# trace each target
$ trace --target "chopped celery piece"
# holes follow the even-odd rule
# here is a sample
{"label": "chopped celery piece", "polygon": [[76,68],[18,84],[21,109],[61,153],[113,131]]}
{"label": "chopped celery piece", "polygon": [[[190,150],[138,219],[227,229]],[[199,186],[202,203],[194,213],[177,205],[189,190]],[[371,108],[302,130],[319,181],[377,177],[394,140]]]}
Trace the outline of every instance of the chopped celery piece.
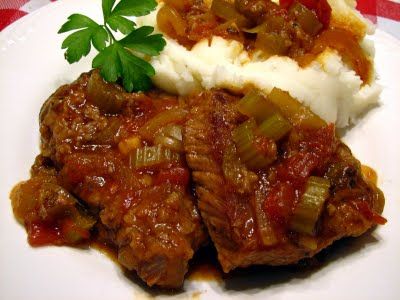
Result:
{"label": "chopped celery piece", "polygon": [[239,112],[249,117],[253,117],[259,124],[276,111],[276,108],[268,102],[265,96],[259,91],[255,90],[252,90],[244,96],[237,104],[237,108]]}
{"label": "chopped celery piece", "polygon": [[297,232],[311,235],[315,235],[315,226],[322,212],[325,202],[329,195],[330,181],[327,179],[319,177],[311,176],[308,180],[306,186],[305,191],[295,209],[290,224],[291,229]]}
{"label": "chopped celery piece", "polygon": [[130,163],[131,167],[135,168],[150,167],[155,166],[162,163],[174,162],[179,161],[180,155],[173,151],[160,145],[155,146],[146,146],[137,149],[130,154]]}
{"label": "chopped celery piece", "polygon": [[251,25],[251,21],[249,20],[243,15],[238,12],[235,7],[234,4],[224,0],[213,0],[212,3],[211,7],[211,11],[217,16],[223,19],[228,21],[233,20],[235,20],[235,22],[240,28],[245,27],[247,27]]}
{"label": "chopped celery piece", "polygon": [[319,117],[315,114],[308,108],[292,97],[286,92],[275,87],[270,93],[268,97],[269,102],[276,106],[280,111],[284,117],[288,119],[290,123],[295,126],[298,125],[307,128],[320,128],[326,126],[326,122]]}
{"label": "chopped celery piece", "polygon": [[290,123],[280,114],[279,113],[275,113],[270,117],[265,120],[259,127],[258,129],[258,133],[262,135],[275,141],[279,140],[283,137],[290,131],[292,127]]}
{"label": "chopped celery piece", "polygon": [[291,45],[290,39],[279,34],[274,32],[262,32],[262,31],[257,34],[257,38],[255,44],[256,49],[260,49],[270,56],[275,55],[286,55]]}
{"label": "chopped celery piece", "polygon": [[264,156],[262,152],[256,147],[255,143],[255,138],[256,122],[252,118],[238,126],[232,133],[233,139],[236,145],[238,153],[240,157],[247,166],[252,169],[258,169],[266,167],[274,161],[276,157],[268,157]]}
{"label": "chopped celery piece", "polygon": [[123,88],[118,85],[106,82],[97,70],[92,72],[87,85],[87,94],[89,101],[98,107],[102,112],[112,114],[116,113],[120,113],[122,109],[124,104],[127,100],[127,95],[123,89]]}

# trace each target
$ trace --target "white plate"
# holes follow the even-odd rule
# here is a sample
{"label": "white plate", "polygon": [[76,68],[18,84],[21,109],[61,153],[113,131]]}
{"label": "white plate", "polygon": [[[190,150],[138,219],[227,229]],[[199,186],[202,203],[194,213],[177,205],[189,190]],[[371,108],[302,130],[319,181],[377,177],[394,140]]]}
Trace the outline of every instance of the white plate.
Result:
{"label": "white plate", "polygon": [[[0,33],[0,234],[0,299],[36,299],[40,300],[55,299],[146,299],[147,291],[143,287],[127,279],[113,262],[95,250],[81,250],[64,247],[46,247],[34,249],[27,244],[25,230],[14,220],[8,195],[14,184],[28,177],[28,171],[39,149],[38,114],[42,103],[60,84],[72,81],[82,72],[90,69],[91,57],[71,66],[65,61],[60,47],[63,37],[55,33],[71,13],[79,12],[101,20],[101,8],[99,1],[61,0],[27,16]],[[400,128],[400,87],[399,82],[400,58],[400,42],[387,34],[378,30],[373,38],[376,44],[376,65],[384,90],[382,94],[382,106],[370,111],[359,124],[346,133],[345,140],[360,160],[372,166],[379,174],[379,184],[386,196],[386,205],[384,215],[389,221],[386,225],[359,239],[349,241],[336,248],[326,264],[313,271],[291,273],[281,269],[250,276],[236,277],[219,284],[215,282],[185,282],[184,291],[172,296],[182,298],[200,297],[206,299],[216,298],[289,299],[293,297],[297,299],[397,299],[400,295],[400,174],[400,140],[397,132]]]}

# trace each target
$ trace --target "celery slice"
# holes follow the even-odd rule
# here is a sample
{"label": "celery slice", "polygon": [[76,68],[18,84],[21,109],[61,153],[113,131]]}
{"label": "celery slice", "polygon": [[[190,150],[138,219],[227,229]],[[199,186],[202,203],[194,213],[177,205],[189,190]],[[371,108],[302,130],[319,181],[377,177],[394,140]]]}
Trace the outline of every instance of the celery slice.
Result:
{"label": "celery slice", "polygon": [[259,91],[255,90],[252,90],[248,93],[238,102],[237,107],[238,111],[246,116],[255,118],[258,123],[260,123],[275,112],[276,108],[268,102],[265,96]]}
{"label": "celery slice", "polygon": [[329,195],[330,181],[327,179],[319,177],[311,176],[307,182],[305,191],[296,207],[292,218],[290,224],[291,229],[297,232],[311,235],[315,235],[315,226],[322,212],[325,202]]}
{"label": "celery slice", "polygon": [[243,15],[238,12],[235,7],[234,4],[224,0],[213,0],[211,6],[211,11],[217,16],[223,19],[229,21],[234,19],[239,28],[251,26],[251,21],[249,20]]}
{"label": "celery slice", "polygon": [[155,146],[146,146],[137,149],[130,154],[130,163],[131,167],[135,168],[150,167],[158,165],[163,163],[174,162],[179,161],[180,155],[173,151],[160,145]]}
{"label": "celery slice", "polygon": [[274,161],[276,157],[266,157],[258,150],[254,144],[255,136],[256,124],[255,120],[252,118],[238,126],[232,133],[232,137],[236,145],[238,153],[243,162],[251,169],[258,169],[266,167]]}
{"label": "celery slice", "polygon": [[275,141],[279,140],[283,137],[290,131],[292,127],[290,123],[280,114],[276,113],[271,116],[271,117],[267,118],[264,122],[262,122],[258,129],[258,133],[262,135]]}
{"label": "celery slice", "polygon": [[258,32],[257,37],[255,44],[256,49],[260,49],[270,56],[277,55],[286,55],[291,45],[291,41],[286,37],[274,32]]}
{"label": "celery slice", "polygon": [[290,123],[295,126],[298,125],[302,126],[306,128],[320,128],[326,126],[326,122],[319,117],[315,114],[308,108],[292,97],[286,92],[275,87],[270,93],[268,97],[269,102],[276,106],[280,111],[284,117],[288,119]]}

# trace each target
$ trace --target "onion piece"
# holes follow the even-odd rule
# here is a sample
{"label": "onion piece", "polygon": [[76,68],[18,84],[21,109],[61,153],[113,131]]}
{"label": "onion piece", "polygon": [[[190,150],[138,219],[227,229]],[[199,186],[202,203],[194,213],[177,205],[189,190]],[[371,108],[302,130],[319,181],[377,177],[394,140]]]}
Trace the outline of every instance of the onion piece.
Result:
{"label": "onion piece", "polygon": [[262,244],[267,247],[272,246],[278,243],[278,239],[276,235],[270,219],[268,219],[263,209],[263,204],[265,200],[265,195],[259,190],[257,190],[255,196],[251,200],[255,215],[255,219]]}
{"label": "onion piece", "polygon": [[163,0],[164,3],[169,6],[179,11],[184,11],[190,8],[191,5],[190,0]]}
{"label": "onion piece", "polygon": [[264,23],[261,24],[251,28],[245,29],[247,28],[242,28],[242,31],[247,33],[256,34],[263,31],[264,33],[266,30],[266,24]]}
{"label": "onion piece", "polygon": [[176,9],[168,5],[163,5],[159,10],[157,14],[157,24],[160,30],[168,35],[173,38],[185,37],[186,33],[186,27],[187,25],[185,21]]}
{"label": "onion piece", "polygon": [[145,123],[139,130],[140,135],[149,141],[153,141],[157,133],[165,126],[171,123],[180,123],[186,118],[187,112],[184,108],[175,108],[173,109],[166,110],[158,114],[154,117]]}
{"label": "onion piece", "polygon": [[154,140],[154,144],[157,145],[161,145],[177,152],[183,152],[182,131],[182,127],[178,125],[174,125],[170,124],[161,129],[159,133],[156,136]]}

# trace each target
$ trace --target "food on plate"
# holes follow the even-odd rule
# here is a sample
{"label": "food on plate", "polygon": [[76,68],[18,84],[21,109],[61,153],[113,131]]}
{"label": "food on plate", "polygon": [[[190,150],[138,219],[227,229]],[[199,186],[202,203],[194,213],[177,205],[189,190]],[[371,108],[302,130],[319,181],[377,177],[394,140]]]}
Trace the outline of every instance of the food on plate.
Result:
{"label": "food on plate", "polygon": [[166,0],[158,6],[157,10],[146,16],[138,18],[137,23],[141,25],[151,25],[164,34],[166,46],[159,56],[151,58],[150,62],[157,71],[152,81],[158,86],[170,92],[185,95],[197,92],[203,89],[224,88],[234,91],[248,90],[255,87],[268,93],[275,87],[285,90],[329,123],[335,123],[337,127],[345,127],[355,122],[360,115],[378,102],[381,88],[375,81],[375,75],[373,65],[373,44],[365,38],[366,34],[374,32],[372,27],[354,8],[355,2],[340,0],[300,0],[296,1],[281,0],[279,4],[269,0],[219,0],[207,1],[177,0]]}
{"label": "food on plate", "polygon": [[51,244],[60,245],[74,245],[90,239],[108,243],[118,249],[118,261],[129,270],[134,270],[147,284],[173,288],[181,286],[191,258],[198,247],[203,244],[206,236],[189,187],[189,171],[185,162],[182,141],[182,129],[187,113],[184,103],[176,97],[157,91],[146,93],[126,93],[120,86],[104,82],[96,70],[92,73],[82,74],[76,82],[60,87],[43,105],[40,115],[41,151],[32,168],[30,179],[17,185],[11,193],[14,214],[26,227],[30,244],[36,246]]}
{"label": "food on plate", "polygon": [[[154,89],[145,93],[126,93],[120,85],[105,82],[97,69],[80,76],[74,83],[60,87],[44,104],[40,113],[41,152],[31,169],[31,179],[16,185],[11,194],[14,215],[27,229],[29,242],[33,246],[50,245],[74,245],[90,241],[99,241],[117,248],[119,262],[129,270],[134,270],[149,286],[178,287],[182,285],[189,261],[207,238],[198,209],[218,252],[218,257],[224,271],[256,264],[285,265],[310,257],[340,238],[360,235],[376,224],[383,224],[387,221],[381,216],[385,198],[373,181],[364,176],[359,162],[337,136],[334,124],[328,124],[284,91],[275,88],[268,96],[254,89],[242,97],[223,90],[210,90],[188,97],[176,97]],[[190,188],[191,177],[196,185],[196,193]]]}
{"label": "food on plate", "polygon": [[383,224],[387,221],[381,216],[384,205],[384,196],[374,183],[363,175],[360,163],[352,154],[350,149],[337,137],[334,124],[328,124],[285,92],[274,88],[268,96],[253,90],[242,98],[221,90],[204,91],[190,100],[191,111],[185,126],[184,139],[187,160],[195,183],[199,210],[218,253],[218,258],[224,271],[256,264],[283,265],[295,263],[304,258],[312,256],[338,239],[349,236],[359,236],[377,224]]}
{"label": "food on plate", "polygon": [[[225,272],[255,264],[286,265],[314,255],[337,240],[349,236],[359,236],[377,224],[386,224],[386,219],[381,216],[385,201],[383,194],[348,148],[338,137],[335,128],[346,126],[370,105],[376,103],[380,90],[374,82],[371,47],[363,40],[368,27],[345,0],[282,0],[279,5],[269,0],[214,0],[210,3],[188,0],[165,0],[154,13],[145,16],[157,6],[155,0],[123,1],[103,1],[103,26],[82,14],[71,15],[59,32],[75,31],[64,40],[65,57],[71,64],[89,53],[92,44],[99,52],[93,61],[94,70],[83,74],[72,84],[61,86],[44,104],[40,112],[41,151],[31,169],[31,178],[15,186],[10,195],[15,218],[26,226],[30,245],[78,245],[98,241],[116,249],[118,262],[129,270],[134,270],[148,285],[175,288],[182,286],[189,262],[196,250],[208,242],[207,230],[218,253],[219,263]],[[155,23],[168,37],[165,42],[161,34],[152,34]],[[127,35],[118,41],[111,31]],[[141,28],[126,16],[144,16],[135,20]],[[152,79],[161,89],[152,88]]]}

